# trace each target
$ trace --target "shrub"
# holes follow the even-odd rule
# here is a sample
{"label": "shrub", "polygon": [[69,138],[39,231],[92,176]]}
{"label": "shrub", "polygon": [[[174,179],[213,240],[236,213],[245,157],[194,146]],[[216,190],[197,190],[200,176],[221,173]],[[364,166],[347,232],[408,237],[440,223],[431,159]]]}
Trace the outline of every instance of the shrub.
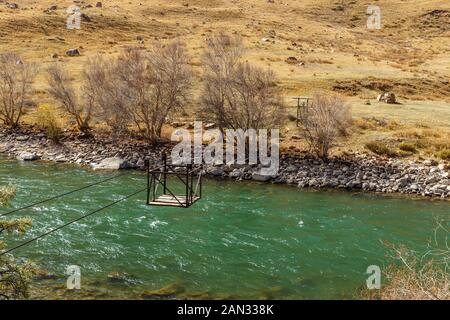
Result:
{"label": "shrub", "polygon": [[412,143],[408,143],[404,142],[402,143],[400,143],[398,147],[400,150],[413,153],[417,152],[416,145]]}
{"label": "shrub", "polygon": [[94,99],[96,91],[84,74],[82,89],[80,95],[75,92],[74,83],[67,71],[58,64],[54,64],[48,68],[48,80],[49,86],[48,93],[52,96],[61,104],[65,111],[73,117],[76,122],[78,129],[85,134],[89,134],[90,130],[90,123],[94,109]]}
{"label": "shrub", "polygon": [[300,109],[300,121],[303,127],[301,133],[307,142],[309,146],[319,158],[327,159],[331,148],[335,145],[338,137],[345,134],[345,129],[351,124],[351,110],[350,106],[343,97],[337,94],[324,92],[316,92],[313,96],[311,105]]}
{"label": "shrub", "polygon": [[0,206],[4,206],[8,205],[10,200],[15,196],[16,190],[14,187],[0,187]]}
{"label": "shrub", "polygon": [[377,141],[373,141],[365,144],[365,147],[369,150],[378,155],[388,156],[391,157],[396,156],[396,155],[395,151],[391,150],[387,145],[381,142]]}
{"label": "shrub", "polygon": [[438,227],[435,229],[433,239],[429,242],[427,251],[423,253],[419,253],[402,246],[385,243],[389,250],[389,257],[395,261],[383,270],[383,278],[381,290],[374,290],[362,289],[362,296],[369,299],[396,300],[450,300],[450,287],[449,269],[450,249],[448,245],[448,231],[445,225],[438,221]]}
{"label": "shrub", "polygon": [[95,88],[95,93],[92,100],[95,101],[95,116],[100,120],[105,122],[111,129],[113,136],[117,137],[128,130],[127,126],[132,119],[129,108],[130,106],[130,88],[127,87],[122,80],[118,70],[123,62],[121,59],[106,59],[99,55],[88,60],[84,69],[84,74],[90,84],[90,88]]}
{"label": "shrub", "polygon": [[21,59],[21,57],[12,53],[0,54],[0,102],[0,120],[4,122],[8,127],[14,128],[18,126],[22,115],[24,114],[24,107],[30,99],[33,79],[36,73],[35,70],[34,65],[27,63]]}
{"label": "shrub", "polygon": [[183,43],[176,40],[167,44],[157,43],[149,51],[138,48],[128,48],[117,57],[107,61],[99,57],[89,59],[83,68],[81,89],[76,92],[74,82],[66,71],[58,65],[53,65],[48,69],[49,79],[49,92],[76,121],[79,130],[86,134],[90,134],[90,127],[93,117],[106,122],[111,128],[114,133],[124,132],[131,121],[137,126],[141,134],[153,144],[160,140],[163,126],[172,112],[182,111],[188,99],[192,83],[192,71],[189,65],[189,57]]}
{"label": "shrub", "polygon": [[441,150],[438,154],[438,157],[444,160],[450,160],[450,149],[443,149],[445,150]]}
{"label": "shrub", "polygon": [[448,275],[444,268],[431,261],[424,263],[420,263],[419,259],[410,257],[407,261],[408,266],[389,265],[383,272],[383,277],[386,282],[380,290],[363,291],[363,296],[368,299],[387,300],[446,300],[450,299],[448,288],[449,284]]}
{"label": "shrub", "polygon": [[37,113],[38,121],[38,125],[41,129],[45,130],[48,137],[55,142],[59,142],[60,137],[62,132],[59,120],[58,119],[57,111],[55,107],[48,105],[42,105],[38,107]]}
{"label": "shrub", "polygon": [[359,118],[361,119],[355,119],[353,122],[354,125],[359,128],[363,130],[374,129],[377,127],[370,121],[369,120],[364,118]]}
{"label": "shrub", "polygon": [[402,126],[394,120],[390,120],[387,125],[386,128],[389,130],[395,130],[400,128]]}
{"label": "shrub", "polygon": [[176,40],[166,44],[156,43],[149,52],[135,48],[125,51],[116,63],[115,73],[119,78],[118,82],[122,87],[122,93],[126,93],[125,102],[121,99],[109,99],[127,105],[126,111],[130,113],[123,116],[129,116],[134,121],[140,132],[151,144],[155,144],[160,140],[163,125],[167,123],[168,117],[175,112],[181,112],[189,99],[192,86],[193,72],[189,65],[190,58],[187,53],[185,44]]}

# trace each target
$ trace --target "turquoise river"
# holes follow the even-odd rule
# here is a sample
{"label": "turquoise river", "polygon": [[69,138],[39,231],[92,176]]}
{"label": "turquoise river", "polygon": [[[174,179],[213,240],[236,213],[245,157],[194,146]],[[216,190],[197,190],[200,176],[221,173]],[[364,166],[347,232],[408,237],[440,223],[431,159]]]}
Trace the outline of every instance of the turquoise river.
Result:
{"label": "turquoise river", "polygon": [[[382,268],[392,261],[386,256],[390,253],[382,241],[405,246],[418,252],[426,250],[439,218],[447,227],[450,223],[450,202],[345,192],[306,191],[294,187],[224,180],[205,180],[202,200],[189,209],[150,207],[145,205],[145,192],[15,251],[14,256],[29,258],[56,277],[45,284],[50,292],[62,292],[66,282],[65,270],[68,265],[79,265],[82,276],[82,288],[99,297],[137,298],[142,292],[177,287],[171,298],[230,298],[323,299],[352,298],[360,287],[365,286],[367,266],[378,265]],[[0,208],[0,213],[116,175],[118,172],[96,172],[77,166],[43,163],[25,163],[1,158],[0,163],[0,186],[10,184],[18,187],[17,197],[9,208]],[[6,238],[10,247],[20,243],[145,187],[145,173],[129,172],[123,176],[100,185],[13,215],[8,218],[27,216],[33,218],[33,227],[21,237],[13,235]],[[112,281],[107,275],[114,273],[121,274],[125,281]]]}

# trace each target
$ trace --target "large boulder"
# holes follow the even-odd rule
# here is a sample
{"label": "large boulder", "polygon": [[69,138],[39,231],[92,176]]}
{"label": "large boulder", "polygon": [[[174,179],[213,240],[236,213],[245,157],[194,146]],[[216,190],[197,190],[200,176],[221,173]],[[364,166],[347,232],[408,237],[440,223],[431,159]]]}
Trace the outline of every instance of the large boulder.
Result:
{"label": "large boulder", "polygon": [[390,104],[395,104],[396,102],[396,97],[394,93],[390,92],[384,92],[378,96],[377,99],[378,102],[384,102]]}
{"label": "large boulder", "polygon": [[75,48],[76,49],[70,49],[66,51],[66,55],[72,57],[77,56],[81,55],[80,54],[79,50]]}
{"label": "large boulder", "polygon": [[110,158],[107,158],[103,159],[100,163],[96,164],[92,164],[92,168],[95,170],[115,170],[126,169],[130,168],[130,164],[125,160],[119,157],[114,157]]}
{"label": "large boulder", "polygon": [[285,172],[291,173],[295,172],[299,171],[298,170],[297,166],[296,166],[292,164],[290,164],[285,170]]}
{"label": "large boulder", "polygon": [[224,172],[223,168],[219,166],[211,166],[206,169],[208,170],[206,170],[209,175],[216,176],[223,176]]}
{"label": "large boulder", "polygon": [[25,161],[31,161],[38,160],[39,158],[39,156],[34,153],[29,152],[25,151],[24,151],[20,153],[19,153],[17,157],[18,160]]}
{"label": "large boulder", "polygon": [[230,174],[229,172],[229,177],[232,178],[238,178],[242,177],[243,173],[240,169],[234,169]]}
{"label": "large boulder", "polygon": [[288,64],[295,65],[293,64],[298,64],[299,62],[297,58],[295,57],[291,57],[293,56],[289,57],[284,61]]}
{"label": "large boulder", "polygon": [[87,14],[83,13],[81,15],[81,20],[85,22],[89,22],[93,21],[91,19]]}
{"label": "large boulder", "polygon": [[18,141],[23,142],[28,140],[29,138],[29,137],[25,135],[21,135],[16,137],[16,141]]}
{"label": "large boulder", "polygon": [[252,175],[252,180],[263,182],[265,182],[270,180],[274,177],[271,175],[265,175],[260,172],[254,172]]}

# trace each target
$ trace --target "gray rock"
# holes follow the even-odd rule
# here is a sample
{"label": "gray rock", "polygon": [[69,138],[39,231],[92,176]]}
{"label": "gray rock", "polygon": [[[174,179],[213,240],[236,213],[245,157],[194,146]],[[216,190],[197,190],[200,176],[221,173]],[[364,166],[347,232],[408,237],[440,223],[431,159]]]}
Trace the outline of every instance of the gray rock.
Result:
{"label": "gray rock", "polygon": [[217,126],[216,125],[215,123],[209,123],[204,126],[204,127],[206,130],[211,129]]}
{"label": "gray rock", "polygon": [[434,176],[430,177],[428,177],[425,181],[426,184],[431,184],[435,183],[439,181],[439,178]]}
{"label": "gray rock", "polygon": [[86,22],[90,22],[92,21],[90,17],[84,13],[82,13],[81,16],[82,21]]}
{"label": "gray rock", "polygon": [[139,168],[143,168],[145,166],[145,162],[144,159],[141,158],[136,162],[136,166]]}
{"label": "gray rock", "polygon": [[292,57],[288,57],[285,61],[287,64],[295,64],[299,63],[299,61],[296,57],[290,56]]}
{"label": "gray rock", "polygon": [[288,166],[285,170],[285,172],[291,173],[293,172],[297,172],[298,170],[297,166],[291,164],[291,165]]}
{"label": "gray rock", "polygon": [[349,181],[346,185],[347,188],[355,189],[356,188],[361,188],[361,182],[359,181]]}
{"label": "gray rock", "polygon": [[254,172],[252,175],[252,180],[263,182],[265,182],[270,180],[274,177],[270,175],[264,175],[258,172]]}
{"label": "gray rock", "polygon": [[32,161],[37,160],[40,158],[35,153],[27,152],[28,151],[24,151],[20,153],[19,153],[17,157],[18,160],[25,161]]}
{"label": "gray rock", "polygon": [[300,188],[304,188],[306,186],[306,182],[305,181],[301,181],[298,183],[298,187]]}
{"label": "gray rock", "polygon": [[314,187],[317,186],[317,180],[314,178],[310,179],[309,178],[308,184],[310,187]]}
{"label": "gray rock", "polygon": [[394,93],[390,92],[384,92],[378,96],[377,99],[378,102],[384,102],[390,104],[395,104],[396,102],[396,97]]}
{"label": "gray rock", "polygon": [[57,162],[63,163],[68,162],[67,158],[63,155],[59,155],[57,156],[53,159]]}
{"label": "gray rock", "polygon": [[21,136],[16,137],[16,141],[22,141],[20,142],[26,141],[30,138],[29,137],[25,135],[21,135]]}
{"label": "gray rock", "polygon": [[398,178],[397,183],[398,183],[400,187],[405,187],[409,182],[409,177],[407,176],[404,177],[399,179]]}
{"label": "gray rock", "polygon": [[213,176],[222,176],[224,173],[224,171],[222,167],[216,167],[212,166],[207,169],[207,173]]}
{"label": "gray rock", "polygon": [[80,54],[80,53],[78,49],[70,49],[66,51],[66,55],[72,57],[81,55]]}
{"label": "gray rock", "polygon": [[125,160],[119,157],[113,157],[111,158],[107,158],[103,159],[100,163],[96,164],[92,164],[93,169],[96,170],[115,170],[126,169],[130,168],[130,167],[129,163]]}
{"label": "gray rock", "polygon": [[183,122],[173,121],[171,125],[175,128],[181,127],[185,125],[185,123]]}
{"label": "gray rock", "polygon": [[229,175],[229,177],[234,178],[238,178],[242,176],[242,174],[241,170],[237,169],[234,169]]}

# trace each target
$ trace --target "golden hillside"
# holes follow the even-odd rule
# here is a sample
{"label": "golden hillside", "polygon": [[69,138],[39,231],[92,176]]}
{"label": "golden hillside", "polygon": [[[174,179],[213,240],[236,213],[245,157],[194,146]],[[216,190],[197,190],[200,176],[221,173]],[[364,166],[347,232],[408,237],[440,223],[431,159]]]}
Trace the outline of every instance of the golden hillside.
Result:
{"label": "golden hillside", "polygon": [[[63,57],[68,48],[80,48],[83,57],[98,53],[114,54],[126,46],[138,45],[137,36],[144,37],[144,46],[157,39],[173,38],[179,36],[185,39],[195,58],[200,55],[206,35],[222,30],[243,35],[248,48],[248,57],[250,61],[275,69],[289,93],[295,94],[323,84],[333,85],[338,80],[345,80],[337,89],[352,93],[358,93],[366,87],[370,89],[370,83],[347,81],[351,79],[366,79],[370,77],[397,82],[399,94],[407,95],[422,92],[431,97],[444,97],[448,92],[440,82],[450,77],[449,37],[450,33],[450,2],[443,0],[419,1],[378,1],[374,2],[381,8],[382,30],[369,30],[366,25],[367,18],[366,9],[373,1],[339,0],[335,1],[319,0],[312,1],[276,0],[272,3],[266,0],[235,1],[225,0],[104,1],[101,8],[96,8],[96,1],[43,1],[17,0],[18,9],[9,9],[4,3],[0,7],[0,51],[16,51],[27,58],[46,64],[53,61],[52,55],[57,53],[62,61],[78,66],[84,59]],[[72,4],[78,5],[84,15],[80,30],[70,30],[66,29],[67,9]],[[284,61],[291,56],[297,58],[301,65],[290,65]],[[56,10],[48,10],[52,5],[56,5]]]}
{"label": "golden hillside", "polygon": [[[405,122],[414,127],[433,127],[450,128],[450,3],[446,0],[301,0],[157,0],[103,1],[101,7],[96,7],[97,1],[34,0],[15,0],[18,8],[10,9],[4,0],[0,4],[0,52],[13,51],[42,66],[36,85],[38,91],[37,102],[45,102],[50,99],[46,93],[45,66],[57,60],[69,66],[76,76],[87,57],[98,54],[113,55],[128,46],[150,46],[154,41],[181,37],[187,43],[197,75],[201,76],[200,57],[207,35],[220,31],[241,34],[247,47],[246,57],[252,63],[273,69],[276,73],[289,105],[294,105],[292,96],[307,95],[317,88],[331,89],[353,97],[354,118],[379,117],[398,122]],[[385,90],[395,92],[403,104],[395,106],[381,104],[366,106],[367,99],[375,99],[378,93]],[[83,15],[80,30],[70,30],[66,28],[67,8],[72,5],[79,6]],[[381,8],[381,30],[367,29],[367,7],[374,4]],[[373,134],[367,132],[349,140],[348,145],[357,145],[373,138]],[[81,56],[69,57],[64,53],[71,48],[79,48]],[[376,129],[375,139],[381,134]],[[372,125],[362,124],[363,129]]]}

